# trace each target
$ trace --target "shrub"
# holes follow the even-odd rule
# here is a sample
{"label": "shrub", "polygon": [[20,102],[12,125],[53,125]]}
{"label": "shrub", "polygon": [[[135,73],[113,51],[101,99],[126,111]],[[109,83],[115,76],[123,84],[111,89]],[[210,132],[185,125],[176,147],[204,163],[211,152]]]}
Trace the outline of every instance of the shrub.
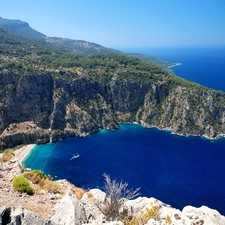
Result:
{"label": "shrub", "polygon": [[51,192],[55,194],[58,193],[62,193],[62,187],[56,182],[49,180],[45,180],[43,186],[41,187],[49,192]]}
{"label": "shrub", "polygon": [[14,177],[12,184],[14,190],[21,192],[24,192],[28,194],[33,194],[33,191],[28,180],[22,176],[16,176],[18,177]]}
{"label": "shrub", "polygon": [[102,174],[105,179],[104,187],[106,194],[106,201],[103,205],[97,204],[98,207],[101,211],[106,217],[107,221],[108,220],[112,219],[113,220],[121,218],[125,218],[123,217],[128,214],[127,210],[124,206],[125,201],[131,199],[132,199],[140,195],[139,190],[141,189],[139,188],[135,189],[135,190],[127,188],[128,184],[121,181],[122,182],[118,182],[115,180],[111,180],[110,176],[106,174]]}
{"label": "shrub", "polygon": [[1,163],[6,162],[12,159],[14,155],[14,153],[13,149],[8,149],[4,151],[2,157],[1,156],[0,161]]}
{"label": "shrub", "polygon": [[[49,174],[48,176],[44,174],[45,173],[40,170],[34,170],[27,172],[22,175],[29,180],[34,184],[36,185],[36,186],[35,190],[36,188],[39,192],[39,189],[42,188],[48,191],[48,192],[57,193],[62,193],[62,189],[60,185],[57,183],[53,181],[52,182],[52,178]],[[40,188],[37,187],[38,185]]]}
{"label": "shrub", "polygon": [[149,219],[154,218],[152,219],[157,219],[159,213],[159,209],[155,206],[150,207],[152,208],[148,208],[147,207],[146,212],[142,213],[141,217],[147,222]]}
{"label": "shrub", "polygon": [[150,219],[155,219],[155,221],[158,217],[159,211],[157,207],[155,206],[150,207],[152,208],[147,208],[146,211],[142,212],[141,213],[139,217],[135,216],[125,217],[123,221],[125,225],[143,225],[147,223]]}
{"label": "shrub", "polygon": [[47,176],[40,170],[31,170],[31,171],[24,173],[24,177],[31,181],[32,181],[33,184],[39,184],[41,187],[43,182],[46,178],[47,180]]}
{"label": "shrub", "polygon": [[171,224],[172,223],[171,219],[169,215],[168,214],[165,218],[165,222],[168,224]]}
{"label": "shrub", "polygon": [[35,194],[39,194],[41,191],[42,190],[40,186],[36,184],[35,184],[33,185],[32,186],[33,191]]}

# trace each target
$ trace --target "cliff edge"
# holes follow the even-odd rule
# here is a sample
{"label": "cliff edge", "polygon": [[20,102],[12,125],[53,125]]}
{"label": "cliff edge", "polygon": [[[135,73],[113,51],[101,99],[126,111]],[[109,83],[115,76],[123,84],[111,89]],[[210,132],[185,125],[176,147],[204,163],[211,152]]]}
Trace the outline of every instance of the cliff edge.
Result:
{"label": "cliff edge", "polygon": [[3,148],[10,147],[21,144],[38,143],[45,143],[51,141],[56,141],[62,138],[74,136],[84,136],[90,133],[98,132],[101,129],[117,129],[120,123],[134,122],[139,123],[147,127],[157,127],[161,129],[168,129],[175,133],[182,135],[195,135],[204,136],[208,138],[216,138],[224,135],[225,131],[225,109],[224,105],[225,97],[225,93],[199,86],[194,84],[186,83],[181,79],[169,74],[163,74],[159,76],[160,80],[150,80],[147,82],[131,78],[123,79],[115,75],[105,83],[74,74],[69,74],[72,78],[68,80],[59,76],[54,76],[50,73],[30,74],[26,74],[20,75],[16,73],[4,71],[0,73],[0,146]]}

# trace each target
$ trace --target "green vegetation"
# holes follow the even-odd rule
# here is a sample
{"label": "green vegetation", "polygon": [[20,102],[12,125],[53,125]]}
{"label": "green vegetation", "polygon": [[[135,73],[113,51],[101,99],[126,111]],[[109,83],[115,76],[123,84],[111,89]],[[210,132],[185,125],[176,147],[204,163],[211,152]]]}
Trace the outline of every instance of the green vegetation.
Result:
{"label": "green vegetation", "polygon": [[49,174],[48,176],[44,174],[41,170],[32,170],[23,174],[23,176],[27,179],[31,181],[34,186],[34,189],[36,193],[40,190],[43,189],[47,190],[48,192],[57,193],[62,193],[62,189],[60,185],[57,183],[53,181],[52,182],[52,178]]}
{"label": "green vegetation", "polygon": [[9,71],[16,71],[21,74],[28,73],[43,73],[50,72],[56,76],[69,80],[76,79],[81,76],[100,82],[104,84],[108,84],[114,76],[118,79],[127,79],[147,84],[154,82],[159,82],[163,83],[167,80],[167,85],[174,86],[180,85],[192,88],[203,88],[203,87],[195,83],[176,77],[173,73],[154,64],[131,57],[125,56],[121,54],[97,55],[90,55],[88,56],[69,53],[64,52],[41,45],[30,42],[26,39],[12,35],[0,28],[0,71],[5,69]]}
{"label": "green vegetation", "polygon": [[174,63],[165,62],[155,57],[143,54],[129,53],[122,52],[114,49],[104,47],[100,45],[93,43],[85,41],[79,40],[75,40],[64,38],[47,37],[47,36],[31,28],[28,23],[18,20],[4,19],[0,17],[0,28],[2,28],[11,34],[20,36],[24,40],[28,43],[33,44],[38,44],[55,50],[59,50],[65,52],[69,52],[75,54],[90,55],[94,55],[98,54],[99,55],[112,54],[123,55],[140,59],[141,60],[150,62],[162,67],[167,68],[172,65],[174,65]]}
{"label": "green vegetation", "polygon": [[33,191],[31,187],[30,188],[30,184],[29,182],[25,177],[21,176],[16,176],[18,177],[14,177],[12,184],[14,190],[21,192],[24,192],[28,194],[33,194]]}
{"label": "green vegetation", "polygon": [[40,170],[31,170],[31,171],[24,173],[24,175],[23,176],[29,180],[34,184],[42,184],[43,181],[47,179],[47,176]]}
{"label": "green vegetation", "polygon": [[42,46],[28,43],[24,40],[16,36],[11,35],[0,28],[0,47],[1,51],[0,62],[0,70],[16,71],[21,74],[30,73],[50,72],[55,75],[67,80],[75,79],[81,76],[106,84],[112,80],[112,77],[116,77],[119,79],[128,79],[148,83],[155,81],[163,81],[170,72],[154,64],[142,61],[138,59],[121,55],[92,55],[88,56],[80,55],[76,55],[71,53],[67,53]]}
{"label": "green vegetation", "polygon": [[168,67],[173,65],[176,63],[165,62],[167,61],[160,60],[157,58],[153,56],[137,53],[126,53],[124,54],[130,57],[138,58],[140,60],[150,62],[155,64],[164,68],[168,68]]}
{"label": "green vegetation", "polygon": [[42,171],[38,170],[30,170],[32,171],[25,172],[23,175],[15,177],[14,178],[12,183],[13,189],[20,192],[24,192],[28,194],[32,194],[36,193],[37,194],[43,189],[49,192],[54,193],[63,193],[61,186],[56,182],[52,181],[51,175],[50,177],[48,174],[48,176],[43,173]]}
{"label": "green vegetation", "polygon": [[44,35],[37,31],[31,28],[28,23],[18,20],[16,20],[4,19],[0,17],[0,28],[2,28],[8,31],[9,33],[17,35],[26,37],[28,38],[43,39],[45,35]]}
{"label": "green vegetation", "polygon": [[[106,93],[110,93],[110,86],[116,84],[120,94],[125,93],[132,93],[127,97],[128,103],[124,106],[126,115],[121,115],[126,123],[126,120],[137,121],[136,116],[138,111],[140,120],[144,119],[146,123],[161,128],[172,127],[174,132],[184,134],[207,135],[206,124],[214,127],[216,131],[222,133],[223,127],[220,110],[224,108],[223,104],[224,100],[224,93],[212,90],[197,84],[178,77],[168,70],[151,63],[144,61],[147,60],[143,55],[141,60],[137,59],[137,55],[131,55],[136,57],[129,57],[122,54],[100,54],[94,55],[76,54],[62,51],[52,47],[48,48],[46,44],[42,45],[40,41],[36,41],[13,35],[8,33],[4,30],[0,28],[0,73],[6,74],[11,72],[16,76],[30,75],[49,74],[71,84],[77,79],[81,79],[86,88],[92,87],[95,94],[90,98],[82,93],[71,93],[70,97],[76,99],[77,103],[81,109],[86,111],[97,122],[99,113],[96,109],[101,99],[96,96],[100,95],[104,98]],[[136,93],[142,94],[141,90],[145,93],[146,101],[146,107],[143,103],[143,96],[135,98]],[[67,43],[68,49],[72,42],[54,38],[55,42]],[[115,113],[110,97],[108,95],[110,110]],[[52,132],[59,135],[63,132],[59,129]],[[137,99],[139,107],[133,107],[131,101],[135,104]],[[87,43],[96,48],[101,47],[92,43]],[[179,102],[184,102],[186,108],[182,108]],[[198,118],[202,118],[200,124],[196,123]],[[104,121],[110,125],[110,119]],[[51,46],[52,41],[49,38],[48,42]],[[79,49],[82,50],[82,44]],[[147,107],[152,110],[146,110]]]}

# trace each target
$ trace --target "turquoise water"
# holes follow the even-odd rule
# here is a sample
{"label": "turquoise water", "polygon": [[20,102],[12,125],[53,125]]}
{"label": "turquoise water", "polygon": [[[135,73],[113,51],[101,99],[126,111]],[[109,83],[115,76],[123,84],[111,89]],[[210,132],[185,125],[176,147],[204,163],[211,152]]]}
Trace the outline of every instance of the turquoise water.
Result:
{"label": "turquoise water", "polygon": [[[167,131],[161,131],[153,128],[149,129],[144,128],[139,125],[129,124],[122,124],[119,130],[111,131],[102,131],[97,134],[90,135],[84,138],[70,138],[54,143],[49,143],[45,145],[38,145],[32,150],[24,162],[27,167],[34,169],[42,169],[45,173],[50,174],[56,179],[65,178],[76,185],[87,189],[92,188],[102,188],[103,180],[102,173],[109,173],[113,179],[122,180],[128,183],[130,188],[141,187],[142,196],[154,197],[177,208],[181,209],[187,205],[199,206],[206,205],[217,210],[225,216],[225,181],[224,177],[225,171],[225,139],[220,139],[215,141],[209,140],[199,137],[184,137],[173,135]],[[173,70],[178,75],[189,80],[196,81],[203,85],[217,89],[225,90],[225,78],[224,74],[225,56],[225,48],[195,49],[186,49],[167,49],[166,51],[162,49],[145,49],[144,53],[148,53],[169,61],[176,62],[181,62],[182,66],[174,67]],[[71,161],[72,154],[80,153],[80,158]]]}

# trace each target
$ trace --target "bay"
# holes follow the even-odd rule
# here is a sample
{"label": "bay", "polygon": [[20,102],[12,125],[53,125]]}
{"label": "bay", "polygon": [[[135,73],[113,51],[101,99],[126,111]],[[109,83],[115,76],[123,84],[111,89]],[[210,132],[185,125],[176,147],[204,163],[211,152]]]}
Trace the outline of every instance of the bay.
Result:
{"label": "bay", "polygon": [[[113,179],[122,180],[128,183],[130,188],[134,188],[141,187],[142,196],[154,197],[181,210],[185,205],[192,205],[198,207],[204,205],[217,210],[225,216],[225,182],[224,178],[225,170],[225,139],[211,140],[200,137],[184,137],[173,135],[167,131],[161,131],[154,128],[150,129],[144,128],[139,125],[129,124],[121,124],[119,130],[111,131],[107,131],[103,130],[96,134],[90,135],[84,138],[70,138],[54,143],[50,143],[43,145],[37,145],[28,155],[24,161],[25,166],[34,169],[41,169],[46,173],[51,175],[56,179],[66,179],[78,186],[86,189],[95,188],[103,189],[103,180],[102,173],[108,173]],[[181,62],[180,66],[171,68],[174,73],[181,77],[208,87],[225,91],[225,76],[224,72],[225,58],[225,47],[190,47],[174,48],[160,48],[126,49],[126,51],[149,54],[171,62]],[[70,160],[71,156],[77,153],[81,154],[79,158],[74,160]]]}
{"label": "bay", "polygon": [[[141,187],[142,196],[154,197],[177,208],[181,209],[187,205],[199,206],[206,205],[217,210],[225,215],[225,182],[224,178],[225,170],[225,153],[224,149],[225,143],[225,139],[221,139],[213,141],[198,137],[185,137],[173,135],[169,132],[160,130],[153,128],[150,129],[144,128],[140,125],[128,124],[121,124],[119,130],[111,131],[102,131],[97,134],[93,134],[83,138],[70,138],[54,143],[50,143],[43,145],[37,145],[24,160],[25,167],[43,170],[45,173],[50,174],[56,179],[66,179],[77,186],[87,189],[92,188],[103,188],[103,172],[111,175],[112,179],[122,180],[128,183],[130,188],[134,188]],[[73,160],[69,160],[76,153],[80,153],[80,158]]]}

